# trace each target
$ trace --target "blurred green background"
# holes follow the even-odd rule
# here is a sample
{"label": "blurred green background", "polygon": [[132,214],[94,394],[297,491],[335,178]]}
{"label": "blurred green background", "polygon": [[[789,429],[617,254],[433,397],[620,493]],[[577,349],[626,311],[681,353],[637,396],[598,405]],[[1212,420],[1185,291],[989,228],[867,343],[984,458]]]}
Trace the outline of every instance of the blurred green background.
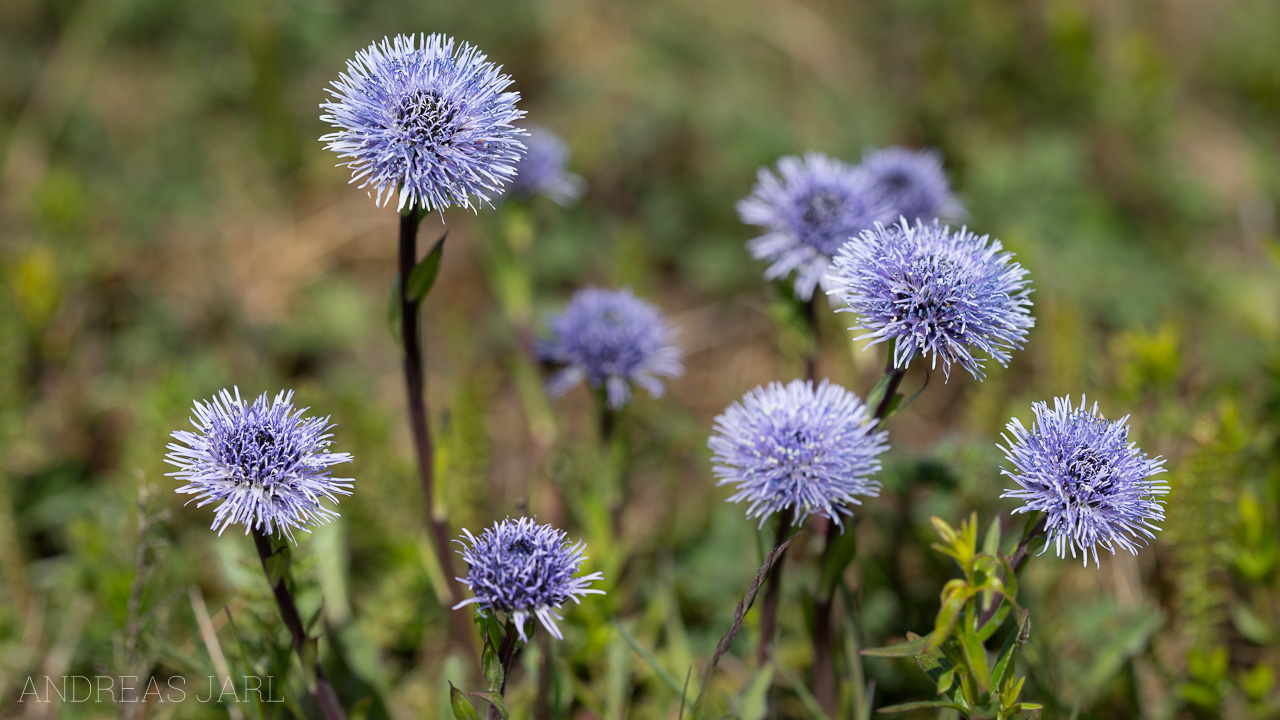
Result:
{"label": "blurred green background", "polygon": [[[884,644],[930,624],[951,566],[930,549],[929,515],[1009,519],[995,442],[1010,415],[1028,419],[1031,401],[1087,393],[1113,419],[1131,413],[1135,441],[1169,460],[1168,524],[1151,548],[1086,569],[1048,555],[1031,560],[1023,595],[1035,618],[1024,695],[1060,718],[1280,717],[1280,448],[1280,238],[1280,5],[1266,0],[881,2],[492,0],[452,3],[118,0],[8,0],[0,5],[0,508],[0,716],[288,717],[293,706],[17,703],[28,676],[290,674],[288,648],[246,537],[209,532],[210,510],[183,506],[162,460],[168,432],[186,426],[192,401],[234,384],[249,396],[286,388],[337,423],[338,448],[355,454],[356,491],[336,524],[303,539],[295,555],[304,615],[324,601],[328,662],[346,700],[368,696],[370,717],[442,717],[441,688],[480,682],[459,657],[442,657],[447,612],[437,600],[404,413],[396,343],[385,325],[398,218],[353,187],[318,141],[323,90],[358,48],[397,32],[445,32],[478,45],[513,76],[529,119],[564,135],[589,191],[572,209],[535,201],[523,217],[535,231],[523,272],[539,318],[583,284],[628,285],[658,303],[680,325],[689,368],[662,399],[641,398],[623,419],[631,454],[621,535],[589,549],[610,593],[570,609],[554,663],[563,718],[676,717],[679,702],[608,621],[615,616],[678,681],[691,666],[695,682],[758,565],[763,537],[714,484],[705,443],[713,416],[755,384],[802,374],[802,346],[747,252],[733,205],[778,156],[816,149],[855,162],[869,145],[939,148],[974,229],[1000,238],[1031,272],[1037,322],[1026,349],[981,384],[964,375],[941,378],[892,422],[883,496],[863,505],[856,587],[863,644]],[[582,536],[581,520],[555,500],[596,471],[591,396],[580,390],[552,403],[554,426],[530,426],[511,369],[515,345],[489,250],[510,228],[511,210],[448,213],[444,267],[426,308],[431,408],[441,447],[442,488],[454,532],[530,510]],[[799,603],[820,547],[802,534],[783,592],[780,658],[802,685],[810,656]],[[820,372],[865,395],[883,362],[880,348],[864,353],[824,307]],[[708,709],[750,718],[754,613],[708,690]],[[867,660],[878,705],[929,696],[931,690],[911,661]],[[535,646],[511,682],[511,705],[525,718],[534,692]],[[771,699],[782,718],[807,716],[795,685],[779,676]],[[423,224],[428,239],[442,231],[438,215]]]}

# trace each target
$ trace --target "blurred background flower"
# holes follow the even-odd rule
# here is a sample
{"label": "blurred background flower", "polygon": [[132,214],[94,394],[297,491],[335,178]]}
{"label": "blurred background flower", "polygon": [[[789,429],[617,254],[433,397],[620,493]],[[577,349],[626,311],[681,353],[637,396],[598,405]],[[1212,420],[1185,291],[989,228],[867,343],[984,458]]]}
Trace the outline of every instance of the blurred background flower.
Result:
{"label": "blurred background flower", "polygon": [[890,217],[894,221],[902,217],[912,223],[919,221],[930,223],[935,220],[957,220],[963,213],[963,209],[950,190],[950,183],[943,169],[942,157],[935,151],[893,147],[880,150],[871,150],[864,153],[862,162],[859,166],[871,179],[874,192],[883,203],[891,207]]}
{"label": "blurred background flower", "polygon": [[525,199],[538,195],[543,195],[564,207],[578,200],[583,191],[585,183],[581,176],[569,172],[567,168],[569,152],[566,143],[551,131],[535,124],[527,128],[528,135],[523,141],[526,146],[525,156],[516,164],[516,173],[506,191],[510,196]]}
{"label": "blurred background flower", "polygon": [[772,262],[764,274],[767,280],[786,279],[794,273],[794,294],[797,299],[808,301],[820,284],[824,290],[828,287],[827,272],[832,257],[844,243],[879,222],[887,222],[893,219],[891,206],[882,201],[883,191],[875,187],[871,177],[857,168],[818,153],[808,153],[803,158],[790,156],[778,160],[776,174],[765,168],[759,170],[751,195],[737,203],[737,210],[742,221],[766,229],[767,233],[748,242],[748,248],[755,258]]}
{"label": "blurred background flower", "polygon": [[655,397],[663,395],[664,387],[660,378],[678,377],[683,372],[682,353],[674,344],[676,329],[653,304],[637,298],[629,289],[615,290],[588,288],[576,292],[564,311],[547,318],[550,334],[539,342],[537,352],[543,360],[563,367],[548,381],[548,392],[558,396],[584,382],[594,390],[603,391],[609,408],[618,410],[630,401],[633,385],[641,387]]}

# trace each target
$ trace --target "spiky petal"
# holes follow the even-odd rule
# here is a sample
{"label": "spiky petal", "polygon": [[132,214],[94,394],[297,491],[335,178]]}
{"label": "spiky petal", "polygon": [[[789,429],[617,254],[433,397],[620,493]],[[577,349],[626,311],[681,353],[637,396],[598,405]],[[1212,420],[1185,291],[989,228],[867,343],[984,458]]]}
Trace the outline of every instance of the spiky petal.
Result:
{"label": "spiky petal", "polygon": [[401,35],[374,43],[347,62],[346,72],[326,90],[332,99],[321,104],[321,119],[337,129],[319,138],[352,170],[352,181],[368,188],[380,207],[395,197],[398,210],[418,207],[432,212],[454,205],[472,209],[477,204],[487,204],[515,174],[514,164],[523,156],[524,146],[519,138],[525,132],[512,124],[525,114],[515,107],[520,94],[506,91],[513,81],[474,47],[441,34]]}
{"label": "spiky petal", "polygon": [[771,263],[765,272],[765,279],[775,280],[794,275],[794,296],[803,301],[810,301],[817,286],[827,289],[826,276],[832,257],[844,242],[876,223],[892,221],[891,208],[876,199],[870,179],[863,171],[819,153],[808,153],[803,158],[790,156],[779,159],[776,174],[762,167],[752,193],[736,205],[742,222],[765,229],[766,233],[748,242],[748,248],[754,257]]}
{"label": "spiky petal", "polygon": [[1165,479],[1154,477],[1164,472],[1164,458],[1151,458],[1129,440],[1128,415],[1113,423],[1099,413],[1097,402],[1089,407],[1083,395],[1079,407],[1074,407],[1068,397],[1055,398],[1052,410],[1043,402],[1033,403],[1034,421],[1029,431],[1016,417],[1008,423],[1002,449],[1012,467],[1001,470],[1019,486],[1005,491],[1000,497],[1025,501],[1014,513],[1044,512],[1048,547],[1052,545],[1060,558],[1080,553],[1086,566],[1091,554],[1097,566],[1099,546],[1115,553],[1117,546],[1135,554],[1160,528],[1154,524],[1164,520],[1163,496],[1170,491]]}
{"label": "spiky petal", "polygon": [[904,217],[908,222],[958,219],[965,214],[963,208],[952,193],[939,153],[931,150],[912,150],[901,146],[865,152],[860,167],[871,180],[873,193],[891,208],[891,217],[894,221]]}
{"label": "spiky petal", "polygon": [[862,400],[844,388],[824,380],[816,388],[811,381],[794,380],[785,385],[775,382],[748,392],[715,420],[715,431],[708,441],[719,485],[737,486],[731,502],[748,501],[747,516],[760,518],[761,527],[769,516],[785,509],[793,510],[796,524],[812,513],[840,523],[842,515],[852,515],[851,505],[860,504],[859,496],[877,496],[881,485],[870,477],[881,468],[879,457],[887,448],[887,432],[879,430]]}
{"label": "spiky petal", "polygon": [[941,360],[945,376],[956,362],[978,379],[984,378],[984,360],[974,352],[984,353],[1005,366],[1011,357],[1010,350],[1022,348],[1028,331],[1034,324],[1027,273],[996,240],[937,224],[909,224],[904,221],[889,227],[878,225],[845,245],[835,259],[830,277],[831,293],[847,305],[837,311],[855,313],[858,317],[856,328],[867,332],[855,339],[872,339],[871,345],[894,340],[894,367],[905,368],[916,354],[930,359],[932,368]]}
{"label": "spiky petal", "polygon": [[223,390],[208,402],[195,401],[191,422],[196,431],[174,431],[171,436],[178,442],[167,444],[166,462],[179,468],[167,475],[187,482],[175,492],[195,496],[188,502],[196,502],[198,507],[217,502],[213,526],[220,534],[231,524],[244,524],[246,533],[255,528],[269,535],[278,532],[293,541],[293,529],[307,530],[338,517],[338,513],[320,504],[321,498],[336,504],[339,495],[350,495],[354,480],[331,477],[331,466],[352,461],[350,453],[329,453],[332,440],[330,418],[305,417],[306,408],[298,409],[292,405],[292,391],[278,393],[271,401],[265,393],[251,403],[244,402],[237,388],[233,391]]}
{"label": "spiky petal", "polygon": [[578,199],[582,193],[585,183],[582,177],[567,171],[569,151],[565,142],[553,132],[539,126],[533,125],[527,127],[528,135],[524,142],[527,147],[527,153],[516,166],[516,174],[507,190],[509,196],[519,198],[530,198],[536,195],[543,195],[562,206],[570,205]]}
{"label": "spiky petal", "polygon": [[677,377],[683,373],[682,353],[674,344],[676,329],[654,305],[638,298],[628,289],[616,290],[588,288],[577,291],[563,312],[549,318],[550,336],[538,342],[538,354],[543,360],[565,366],[548,382],[548,391],[558,396],[584,381],[593,389],[604,388],[610,409],[619,409],[631,400],[631,384],[640,386],[657,398],[664,390],[660,377]]}
{"label": "spiky petal", "polygon": [[556,621],[564,619],[556,612],[568,599],[580,604],[581,596],[606,593],[602,590],[590,587],[593,582],[604,578],[600,572],[577,576],[585,558],[583,541],[571,544],[564,532],[546,524],[541,525],[531,518],[512,519],[508,518],[483,531],[478,537],[464,528],[465,540],[454,540],[464,548],[458,552],[470,568],[467,577],[457,579],[471,589],[475,596],[455,605],[454,610],[475,603],[487,614],[498,610],[509,614],[522,640],[526,641],[525,620],[535,616],[552,636],[563,639]]}

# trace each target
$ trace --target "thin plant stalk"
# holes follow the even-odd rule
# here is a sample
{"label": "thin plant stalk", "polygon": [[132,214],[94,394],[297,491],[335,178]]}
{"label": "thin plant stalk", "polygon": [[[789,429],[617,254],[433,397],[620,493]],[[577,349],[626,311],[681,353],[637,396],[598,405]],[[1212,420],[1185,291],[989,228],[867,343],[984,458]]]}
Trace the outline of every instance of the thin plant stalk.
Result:
{"label": "thin plant stalk", "polygon": [[[498,659],[503,671],[502,680],[497,695],[505,697],[505,690],[509,676],[511,663],[517,649],[517,631],[512,619],[508,617],[505,624],[503,637],[498,649]],[[502,720],[502,715],[496,706],[490,704],[486,714],[486,720]]]}
{"label": "thin plant stalk", "polygon": [[[273,594],[282,619],[291,634],[292,643],[300,661],[305,665],[308,661],[307,646],[309,639],[291,593],[288,588],[286,578],[282,576],[272,586]],[[314,692],[319,709],[326,720],[345,720],[345,716],[336,694],[329,682],[317,657],[312,657],[315,663],[316,685]],[[270,573],[268,569],[268,560],[276,553],[272,540],[256,528],[252,532],[264,573],[270,583]]]}
{"label": "thin plant stalk", "polygon": [[[449,595],[441,600],[450,608],[461,600],[462,593],[454,572],[452,555],[449,551],[450,537],[446,516],[435,506],[434,455],[425,398],[426,383],[425,362],[421,326],[421,302],[410,295],[410,277],[417,263],[417,237],[421,214],[415,207],[401,214],[399,229],[399,273],[400,329],[403,352],[403,369],[411,433],[422,491],[427,524],[432,537],[432,543]],[[464,613],[451,613],[454,640],[475,655],[475,648],[471,640],[471,631]]]}
{"label": "thin plant stalk", "polygon": [[551,720],[551,697],[553,673],[553,663],[551,655],[552,648],[549,633],[538,633],[538,641],[540,654],[539,671],[537,693],[533,709],[533,716],[535,720]]}
{"label": "thin plant stalk", "polygon": [[[777,611],[781,589],[781,580],[784,556],[780,552],[768,577],[761,610],[761,630],[758,652],[758,664],[762,666],[770,659],[775,632]],[[793,511],[789,508],[780,512],[780,520],[775,547],[781,547],[785,550],[784,543],[792,526]]]}
{"label": "thin plant stalk", "polygon": [[817,370],[817,359],[819,348],[819,326],[817,314],[816,296],[805,303],[805,321],[810,333],[810,344],[805,359],[806,377],[811,383],[816,382]]}
{"label": "thin plant stalk", "polygon": [[[1032,541],[1043,533],[1046,525],[1046,518],[1043,514],[1030,521],[1012,556],[1010,556],[1010,568],[1015,576],[1019,573],[1029,557],[1029,547]],[[979,618],[977,627],[981,628],[989,622],[997,613],[1003,601],[1003,597],[997,597]]]}
{"label": "thin plant stalk", "polygon": [[[833,612],[835,601],[835,586],[830,592],[814,599],[814,637],[813,685],[815,698],[825,713],[834,717],[837,712],[838,694],[834,664],[833,642],[838,633],[838,619]],[[894,367],[894,349],[890,348],[885,370],[887,378],[885,393],[874,411],[874,430],[883,423],[907,370]],[[828,522],[825,545],[822,557],[824,564],[841,530],[835,522]],[[844,532],[856,532],[857,518],[851,520]]]}

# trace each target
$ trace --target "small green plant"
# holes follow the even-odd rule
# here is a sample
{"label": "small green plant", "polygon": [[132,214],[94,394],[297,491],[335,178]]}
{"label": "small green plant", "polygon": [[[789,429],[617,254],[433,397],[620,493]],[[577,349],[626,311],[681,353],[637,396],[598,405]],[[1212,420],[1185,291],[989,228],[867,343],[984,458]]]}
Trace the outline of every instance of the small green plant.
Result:
{"label": "small green plant", "polygon": [[[956,530],[938,517],[930,518],[942,541],[930,547],[954,559],[964,576],[945,583],[941,595],[941,605],[932,631],[923,637],[909,632],[907,642],[893,646],[863,650],[862,655],[885,657],[915,657],[922,670],[936,683],[939,699],[906,703],[879,709],[883,714],[924,708],[951,708],[967,718],[1039,718],[1042,705],[1019,700],[1025,678],[1015,673],[1015,660],[1019,650],[1028,641],[1031,628],[1028,610],[1017,605],[1017,569],[1025,559],[1028,542],[1036,534],[1033,520],[1013,556],[998,552],[1001,531],[998,520],[993,522],[979,551],[977,543],[977,517],[976,512]],[[1015,624],[993,661],[986,644],[1012,615]]]}

